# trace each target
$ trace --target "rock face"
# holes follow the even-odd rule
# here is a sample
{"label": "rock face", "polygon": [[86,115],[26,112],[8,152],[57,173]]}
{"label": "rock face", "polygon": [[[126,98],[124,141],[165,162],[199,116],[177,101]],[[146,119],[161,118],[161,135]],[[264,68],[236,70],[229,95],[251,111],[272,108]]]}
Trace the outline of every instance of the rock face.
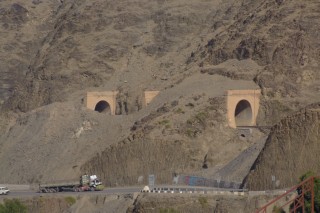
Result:
{"label": "rock face", "polygon": [[[20,69],[22,78],[19,80],[13,76],[5,78],[11,80],[17,80],[10,86],[12,94],[5,107],[25,112],[35,108],[55,102],[68,100],[68,94],[80,91],[103,89],[121,89],[125,92],[129,92],[132,99],[130,105],[134,102],[137,95],[134,91],[140,92],[148,87],[156,87],[151,83],[157,80],[156,86],[159,91],[168,84],[159,85],[162,79],[166,80],[184,67],[180,67],[185,61],[185,54],[189,53],[200,40],[199,36],[203,30],[209,28],[211,23],[206,20],[212,17],[219,1],[183,1],[179,3],[166,3],[166,1],[144,1],[131,2],[126,0],[118,1],[83,1],[67,0],[61,4],[57,1],[41,2],[35,4],[25,3],[8,5],[3,8],[2,19],[15,21],[13,26],[21,26],[18,30],[20,37],[24,37],[33,26],[36,36],[19,40],[18,44],[26,46],[25,57],[21,55]],[[41,10],[45,7],[51,6],[51,10],[46,18]],[[8,60],[20,52],[10,52],[7,56]],[[39,16],[44,19],[41,23],[33,21]],[[17,69],[17,67],[7,67],[7,73]],[[15,30],[10,30],[7,35],[15,34]],[[17,64],[8,62],[3,65]]]}
{"label": "rock face", "polygon": [[57,0],[49,0],[37,5],[32,3],[23,1],[1,1],[0,6],[0,18],[1,22],[0,31],[1,37],[0,41],[1,49],[0,54],[2,59],[0,65],[0,104],[2,105],[10,97],[20,90],[23,85],[28,83],[30,79],[26,80],[26,75],[28,71],[29,67],[42,44],[42,40],[49,31],[53,23],[51,18],[53,10],[59,5]]}
{"label": "rock face", "polygon": [[[318,25],[314,25],[312,20],[319,20],[319,2],[315,1],[303,2],[290,1],[258,0],[247,0],[242,2],[237,1],[224,13],[219,15],[224,16],[224,19],[215,21],[212,27],[215,29],[216,35],[210,39],[206,45],[201,47],[189,57],[190,61],[197,63],[201,66],[207,66],[220,64],[231,59],[243,60],[247,59],[251,59],[261,66],[258,74],[252,78],[259,85],[263,94],[269,99],[262,105],[266,108],[262,111],[261,115],[263,123],[274,124],[274,115],[280,111],[286,114],[289,110],[296,110],[305,106],[298,103],[308,103],[310,104],[319,100],[319,96],[314,94],[313,90],[319,91],[319,80],[320,78],[318,70],[319,52],[319,40],[315,39],[320,29]],[[235,74],[229,70],[223,74],[232,77],[239,77],[239,71]],[[234,22],[226,24],[224,20],[229,20],[230,16],[234,18]],[[221,73],[220,69],[212,73]],[[285,104],[289,101],[292,104]],[[278,116],[282,117],[281,112]],[[280,104],[278,101],[281,97]]]}
{"label": "rock face", "polygon": [[[248,176],[247,181],[247,186],[253,190],[264,190],[276,188],[282,188],[289,187],[298,183],[299,177],[309,171],[314,171],[317,175],[320,171],[320,162],[318,157],[320,150],[319,141],[320,143],[320,103],[311,105],[304,109],[282,120],[276,125],[274,126],[265,146],[253,167],[251,172]],[[274,181],[272,181],[272,176],[274,176]]]}

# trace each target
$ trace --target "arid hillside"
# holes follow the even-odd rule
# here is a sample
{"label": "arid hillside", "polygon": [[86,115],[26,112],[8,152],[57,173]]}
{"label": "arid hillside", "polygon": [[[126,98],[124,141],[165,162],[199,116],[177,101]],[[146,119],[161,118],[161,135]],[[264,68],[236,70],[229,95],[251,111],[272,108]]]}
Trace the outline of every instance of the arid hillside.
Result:
{"label": "arid hillside", "polygon": [[[158,183],[171,183],[174,174],[198,174],[211,176],[265,136],[266,132],[255,129],[249,137],[239,137],[239,131],[228,126],[226,103],[226,90],[261,89],[261,101],[257,125],[271,126],[307,105],[320,101],[319,44],[319,4],[316,0],[301,1],[285,0],[227,0],[178,0],[174,1],[162,0],[66,0],[62,1],[20,0],[2,0],[0,4],[0,44],[1,48],[0,77],[1,134],[0,139],[0,170],[8,171],[0,177],[0,182],[23,183],[34,183],[77,178],[81,173],[88,172],[98,174],[104,183],[111,186],[136,184],[149,174],[156,174]],[[88,91],[119,91],[116,101],[116,116],[87,109],[85,99]],[[149,105],[143,105],[143,93],[147,90],[161,91]],[[229,180],[242,181],[242,176],[232,175],[230,170]],[[251,164],[242,166],[250,168]]]}
{"label": "arid hillside", "polygon": [[[248,176],[247,180],[247,184],[250,189],[257,190],[261,190],[277,188],[286,188],[297,184],[301,175],[311,171],[318,175],[320,171],[318,154],[319,155],[320,150],[319,143],[320,139],[319,135],[320,127],[320,104],[318,103],[309,106],[302,110],[287,117],[274,126],[272,132],[269,136],[264,149],[261,153],[254,165],[251,172]],[[274,176],[274,180],[272,180],[272,176]]]}
{"label": "arid hillside", "polygon": [[[243,60],[250,59],[256,62],[261,68],[256,76],[252,78],[256,84],[260,87],[266,101],[262,106],[266,108],[261,111],[261,124],[273,125],[281,117],[285,116],[290,111],[294,111],[303,107],[308,103],[313,103],[319,100],[319,52],[319,40],[316,39],[320,29],[318,24],[312,24],[320,20],[319,1],[263,0],[246,0],[236,2],[228,9],[224,15],[234,14],[232,23],[224,30],[210,40],[206,46],[199,48],[191,58],[200,65],[207,66],[220,64],[231,59]],[[243,79],[244,77],[241,72],[221,69],[212,69],[208,68],[207,72],[213,74],[222,74],[237,79]],[[226,24],[220,20],[213,25],[217,31]]]}

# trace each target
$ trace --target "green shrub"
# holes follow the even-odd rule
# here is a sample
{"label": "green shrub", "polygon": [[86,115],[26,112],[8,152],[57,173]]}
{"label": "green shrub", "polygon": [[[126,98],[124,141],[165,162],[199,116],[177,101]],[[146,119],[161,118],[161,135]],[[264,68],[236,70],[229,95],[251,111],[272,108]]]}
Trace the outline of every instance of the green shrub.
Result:
{"label": "green shrub", "polygon": [[68,205],[72,206],[76,201],[76,199],[74,197],[68,196],[64,198],[66,199],[65,200],[68,204]]}
{"label": "green shrub", "polygon": [[4,204],[0,204],[0,213],[26,213],[27,211],[27,207],[21,203],[18,199],[5,199],[4,202]]}
{"label": "green shrub", "polygon": [[198,200],[200,204],[202,207],[203,208],[205,208],[208,204],[207,198],[205,197],[199,197]]}
{"label": "green shrub", "polygon": [[166,126],[165,125],[169,124],[170,121],[166,119],[165,120],[159,121],[158,124],[162,125]]}
{"label": "green shrub", "polygon": [[208,117],[209,114],[206,112],[200,112],[195,115],[195,119],[199,120],[197,121],[199,122],[203,125],[205,126],[205,122]]}
{"label": "green shrub", "polygon": [[188,128],[186,131],[186,134],[187,136],[192,138],[195,137],[195,133],[192,129]]}
{"label": "green shrub", "polygon": [[273,213],[285,213],[285,211],[280,207],[274,206],[272,212]]}
{"label": "green shrub", "polygon": [[[315,212],[320,212],[320,180],[319,178],[315,178],[314,181],[314,189],[313,187],[314,193],[314,208]],[[304,203],[305,207],[304,212],[311,212],[312,206],[312,199],[311,192],[306,192],[304,195]],[[300,183],[313,176],[316,176],[314,172],[313,171],[309,171],[299,177]],[[297,191],[300,196],[302,192],[302,188],[300,186],[297,190]],[[301,207],[297,212],[301,212],[303,211]]]}

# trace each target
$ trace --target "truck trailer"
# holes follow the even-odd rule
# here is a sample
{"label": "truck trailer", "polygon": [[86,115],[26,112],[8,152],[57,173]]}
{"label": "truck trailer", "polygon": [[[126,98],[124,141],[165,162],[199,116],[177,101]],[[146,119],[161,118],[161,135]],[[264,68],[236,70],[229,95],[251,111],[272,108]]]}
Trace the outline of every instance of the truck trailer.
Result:
{"label": "truck trailer", "polygon": [[55,183],[43,184],[39,184],[39,192],[42,193],[51,193],[56,192],[71,191],[75,192],[90,191],[99,191],[103,190],[103,186],[101,182],[99,180],[96,175],[89,175],[85,174],[80,177],[80,181],[78,182],[69,182]]}

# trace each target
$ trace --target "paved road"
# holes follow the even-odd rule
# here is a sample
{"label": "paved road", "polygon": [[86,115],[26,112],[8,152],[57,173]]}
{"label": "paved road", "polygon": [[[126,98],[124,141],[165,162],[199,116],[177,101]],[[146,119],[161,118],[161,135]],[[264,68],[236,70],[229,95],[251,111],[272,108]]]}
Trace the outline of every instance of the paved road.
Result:
{"label": "paved road", "polygon": [[251,168],[264,146],[266,142],[267,137],[262,137],[264,138],[261,138],[254,144],[245,150],[236,157],[225,166],[216,172],[213,176],[214,179],[218,179],[238,182],[242,183],[244,179],[250,171]]}
{"label": "paved road", "polygon": [[[64,195],[68,196],[89,195],[110,195],[114,194],[118,195],[125,194],[132,194],[136,192],[140,192],[141,191],[143,187],[124,187],[122,188],[108,188],[102,191],[98,191],[76,192],[69,192],[47,193],[39,193],[35,191],[29,190],[14,190],[9,193],[9,195],[2,195],[1,194],[0,199],[5,198],[13,198],[30,197],[51,196],[59,196]],[[207,192],[212,191],[230,191],[230,189],[226,188],[219,188],[205,187],[183,186],[179,186],[175,185],[175,186],[160,185],[155,187],[155,190],[162,191],[187,191],[196,192],[203,191]],[[237,191],[236,189],[233,190]],[[241,191],[243,190],[238,190]]]}
{"label": "paved road", "polygon": [[121,194],[130,194],[136,192],[141,192],[139,191],[143,188],[141,187],[129,187],[127,188],[109,188],[102,191],[96,191],[90,192],[92,191],[84,192],[68,192],[48,193],[39,193],[35,191],[28,190],[20,191],[12,191],[7,195],[1,195],[0,198],[8,198],[27,197],[48,196],[61,195],[69,195],[67,196],[74,195],[80,195],[84,194],[93,195],[102,195]]}

